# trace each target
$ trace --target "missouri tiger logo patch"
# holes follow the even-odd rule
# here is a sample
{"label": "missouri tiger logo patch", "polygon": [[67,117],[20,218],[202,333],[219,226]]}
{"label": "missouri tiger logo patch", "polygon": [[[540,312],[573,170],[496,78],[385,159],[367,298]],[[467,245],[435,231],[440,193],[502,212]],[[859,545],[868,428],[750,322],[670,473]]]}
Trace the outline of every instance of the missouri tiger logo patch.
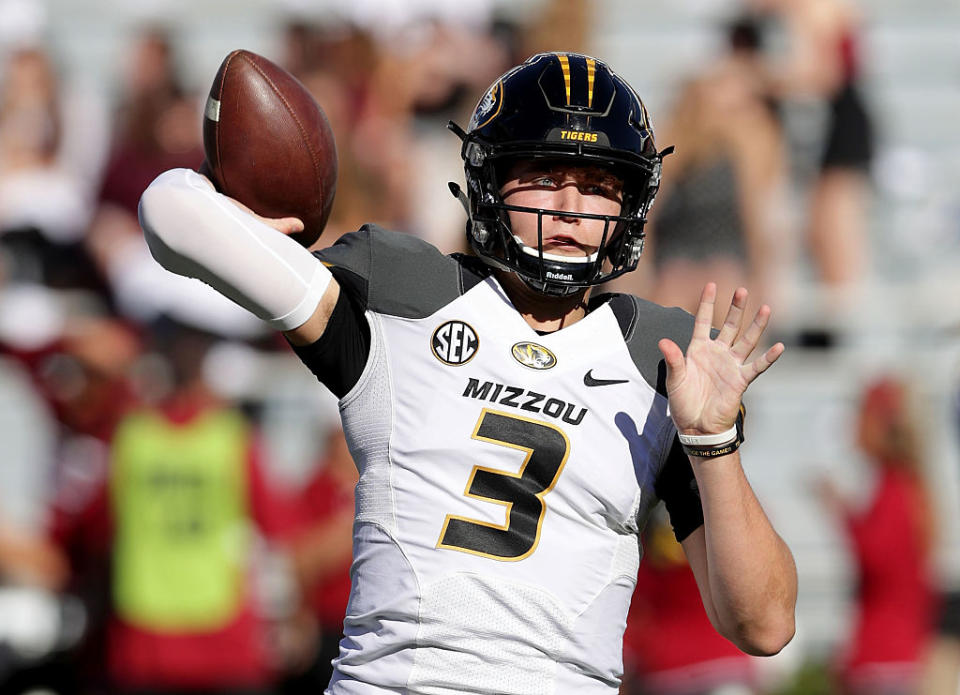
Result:
{"label": "missouri tiger logo patch", "polygon": [[533,369],[544,370],[549,369],[556,365],[557,361],[557,357],[547,348],[535,343],[525,341],[513,345],[512,350],[513,357],[520,363],[525,366]]}

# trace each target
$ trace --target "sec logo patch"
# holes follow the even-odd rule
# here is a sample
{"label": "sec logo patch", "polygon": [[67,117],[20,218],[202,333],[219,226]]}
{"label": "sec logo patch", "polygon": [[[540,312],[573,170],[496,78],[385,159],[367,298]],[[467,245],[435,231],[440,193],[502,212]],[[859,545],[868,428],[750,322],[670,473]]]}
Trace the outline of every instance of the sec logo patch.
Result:
{"label": "sec logo patch", "polygon": [[431,339],[431,348],[435,357],[444,364],[455,366],[466,364],[476,355],[479,347],[479,339],[473,328],[468,324],[461,321],[453,320],[444,323],[435,330]]}

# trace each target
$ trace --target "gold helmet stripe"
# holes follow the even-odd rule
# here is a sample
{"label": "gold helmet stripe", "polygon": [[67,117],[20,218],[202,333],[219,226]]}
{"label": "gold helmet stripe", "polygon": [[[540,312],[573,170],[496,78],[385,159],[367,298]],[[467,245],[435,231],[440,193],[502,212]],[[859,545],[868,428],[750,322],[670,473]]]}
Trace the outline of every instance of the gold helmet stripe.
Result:
{"label": "gold helmet stripe", "polygon": [[561,66],[565,85],[566,103],[569,107],[571,103],[571,76],[568,56],[564,55],[557,56]]}
{"label": "gold helmet stripe", "polygon": [[588,86],[588,107],[592,107],[593,96],[596,64],[595,58],[586,58]]}

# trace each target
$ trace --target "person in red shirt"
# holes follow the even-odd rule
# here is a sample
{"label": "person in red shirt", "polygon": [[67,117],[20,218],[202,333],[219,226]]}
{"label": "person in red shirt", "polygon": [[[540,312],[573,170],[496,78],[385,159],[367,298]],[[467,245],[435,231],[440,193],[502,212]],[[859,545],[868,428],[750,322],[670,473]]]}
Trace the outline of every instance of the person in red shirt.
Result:
{"label": "person in red shirt", "polygon": [[250,527],[255,525],[270,537],[283,531],[282,507],[268,488],[262,470],[256,435],[246,417],[212,393],[201,376],[202,357],[212,337],[170,321],[162,327],[159,342],[170,361],[176,387],[158,407],[134,409],[120,420],[111,439],[107,464],[83,496],[64,491],[54,511],[53,538],[75,558],[109,560],[105,659],[111,693],[240,692],[266,691],[274,677],[263,620],[253,599],[248,575],[252,549]]}
{"label": "person in red shirt", "polygon": [[753,693],[757,679],[753,659],[717,633],[711,624],[701,602],[695,578],[682,550],[665,518],[656,516],[650,520],[644,543],[646,551],[639,570],[624,637],[625,695],[705,695],[716,692]]}
{"label": "person in red shirt", "polygon": [[855,623],[838,666],[841,683],[849,695],[909,695],[916,692],[921,664],[931,635],[934,594],[931,560],[934,527],[929,496],[922,477],[917,433],[908,407],[906,386],[895,378],[882,378],[867,386],[860,405],[858,427],[858,446],[866,454],[876,474],[875,490],[866,506],[861,510],[845,499],[828,479],[819,483],[819,495],[843,525],[856,563],[857,579]]}
{"label": "person in red shirt", "polygon": [[291,546],[296,573],[306,602],[306,608],[318,630],[316,649],[308,669],[287,682],[286,692],[314,693],[326,686],[333,672],[332,661],[338,654],[343,631],[343,623],[351,588],[352,532],[354,517],[354,488],[358,479],[357,469],[350,455],[343,432],[339,426],[333,426],[328,435],[323,462],[299,495],[297,530],[294,534]]}

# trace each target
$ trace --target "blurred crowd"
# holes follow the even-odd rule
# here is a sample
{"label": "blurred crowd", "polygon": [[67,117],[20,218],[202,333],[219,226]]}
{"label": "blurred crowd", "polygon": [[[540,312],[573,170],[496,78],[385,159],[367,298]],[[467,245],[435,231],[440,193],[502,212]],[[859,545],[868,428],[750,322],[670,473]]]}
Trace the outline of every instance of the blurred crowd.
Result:
{"label": "blurred crowd", "polygon": [[[19,435],[5,449],[0,478],[0,693],[281,693],[320,692],[330,673],[349,591],[354,467],[328,400],[283,392],[286,372],[307,383],[285,343],[214,292],[160,270],[146,249],[136,216],[139,195],[166,168],[200,166],[202,93],[187,87],[170,25],[146,24],[128,37],[123,77],[112,103],[95,104],[61,80],[56,47],[39,35],[0,44],[0,392],[3,432]],[[678,84],[666,113],[654,114],[659,145],[677,145],[667,162],[640,269],[612,288],[692,310],[705,280],[716,280],[724,298],[742,283],[751,289],[751,302],[790,308],[784,278],[805,262],[824,295],[818,319],[786,337],[798,346],[828,349],[837,344],[870,266],[868,216],[874,130],[862,88],[861,17],[844,0],[750,0],[717,27],[718,54]],[[857,615],[819,680],[766,679],[758,664],[712,633],[681,551],[660,521],[652,521],[626,638],[624,694],[846,693],[860,695],[955,695],[960,667],[957,596],[942,596],[932,572],[931,549],[938,531],[923,470],[922,427],[911,414],[907,384],[891,375],[864,387],[855,444],[872,464],[869,500],[852,501],[825,478],[811,491],[846,535],[858,580],[850,598]],[[463,25],[440,13],[387,38],[361,23],[289,19],[272,58],[295,74],[322,103],[337,139],[340,171],[335,206],[321,246],[369,221],[425,238],[447,252],[464,250],[463,214],[443,185],[462,176],[455,139],[444,128],[449,118],[464,123],[479,95],[503,70],[540,50],[592,51],[591,0],[545,1],[522,22],[493,14]],[[798,182],[791,139],[783,105],[796,98],[819,100],[826,114],[812,166]],[[800,187],[806,194],[801,216],[786,216],[787,198]],[[787,50],[769,50],[770,32],[786,38]]]}

